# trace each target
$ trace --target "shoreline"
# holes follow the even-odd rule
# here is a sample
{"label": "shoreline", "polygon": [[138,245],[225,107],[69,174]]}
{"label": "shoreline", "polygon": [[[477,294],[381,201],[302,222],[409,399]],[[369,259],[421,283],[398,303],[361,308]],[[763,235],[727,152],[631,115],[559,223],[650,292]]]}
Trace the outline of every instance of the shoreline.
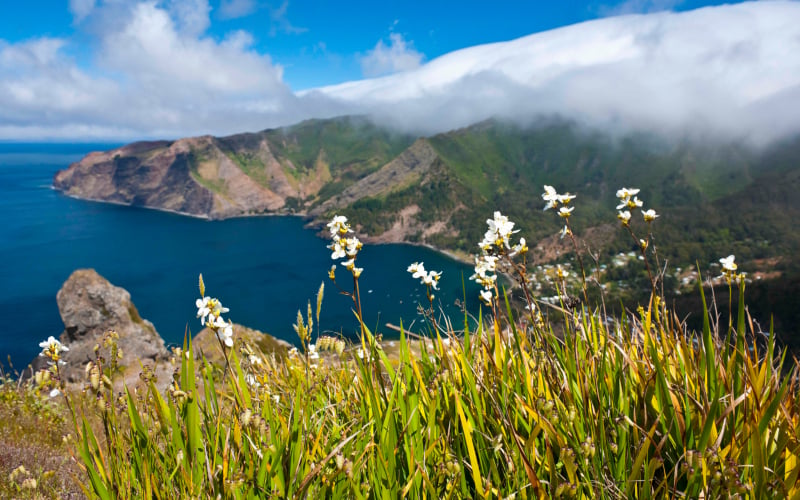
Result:
{"label": "shoreline", "polygon": [[[158,207],[143,205],[135,205],[118,201],[98,199],[74,195],[57,188],[52,184],[48,187],[61,195],[77,200],[135,208],[151,210],[213,222],[239,218],[256,217],[298,217],[306,220],[304,227],[315,232],[318,238],[323,239],[320,228],[325,226],[307,212],[283,213],[243,213],[218,217],[212,217],[208,215],[196,214]],[[358,235],[365,243],[376,245],[398,244],[423,247],[443,255],[452,260],[470,266],[475,264],[467,255],[461,255],[454,251],[436,247],[428,243],[414,242],[402,240],[396,241],[381,240],[379,236]]]}

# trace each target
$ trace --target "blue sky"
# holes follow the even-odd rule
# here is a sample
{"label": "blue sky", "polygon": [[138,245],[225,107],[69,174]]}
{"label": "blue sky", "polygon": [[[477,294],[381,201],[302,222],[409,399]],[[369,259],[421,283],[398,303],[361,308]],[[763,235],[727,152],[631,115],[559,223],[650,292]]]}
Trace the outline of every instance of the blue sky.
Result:
{"label": "blue sky", "polygon": [[[373,75],[363,70],[362,61],[381,41],[388,48],[402,39],[407,50],[420,55],[422,62],[455,50],[485,43],[503,41],[591,19],[623,13],[644,13],[662,10],[688,10],[707,5],[717,5],[725,2],[663,0],[659,1],[631,0],[620,2],[592,2],[569,0],[555,2],[533,1],[504,1],[492,2],[469,0],[456,2],[406,1],[351,1],[347,2],[238,0],[212,0],[209,4],[209,26],[201,34],[220,40],[232,31],[243,30],[252,35],[254,48],[284,68],[284,80],[294,91],[343,82]],[[90,68],[94,52],[96,24],[107,22],[103,17],[77,19],[68,0],[27,0],[5,3],[0,18],[0,39],[13,42],[45,36],[69,39],[67,51],[78,59],[83,67]],[[73,1],[73,5],[92,2]],[[167,7],[169,1],[157,2]]]}
{"label": "blue sky", "polygon": [[435,133],[494,117],[529,121],[541,115],[563,115],[599,127],[654,128],[685,133],[689,126],[711,133],[763,141],[800,130],[800,1],[786,0],[724,4],[704,1],[650,0],[446,2],[390,1],[313,2],[292,0],[28,0],[4,3],[0,10],[0,140],[123,140],[207,134],[222,135],[291,124],[301,120],[357,113],[414,132]]}

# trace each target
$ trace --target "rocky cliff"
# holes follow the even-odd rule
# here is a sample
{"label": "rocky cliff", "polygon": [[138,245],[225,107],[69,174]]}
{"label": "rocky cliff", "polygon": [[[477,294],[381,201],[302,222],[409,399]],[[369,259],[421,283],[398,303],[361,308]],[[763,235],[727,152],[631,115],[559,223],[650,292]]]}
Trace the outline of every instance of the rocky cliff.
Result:
{"label": "rocky cliff", "polygon": [[[169,354],[162,339],[151,322],[141,318],[127,291],[112,284],[91,268],[74,271],[57,294],[57,303],[65,329],[60,336],[60,341],[70,348],[63,356],[64,365],[62,371],[68,383],[80,383],[84,381],[84,366],[96,358],[94,347],[102,342],[103,335],[110,330],[116,331],[119,336],[118,344],[122,352],[122,357],[119,361],[125,382],[132,383],[137,377],[142,365],[161,373],[166,381],[165,363]],[[40,368],[44,360],[38,357],[33,368]]]}
{"label": "rocky cliff", "polygon": [[261,161],[263,167],[251,177],[225,152],[228,148],[218,139],[207,136],[168,142],[154,142],[136,143],[106,152],[90,154],[66,170],[58,172],[54,179],[54,187],[71,196],[87,199],[153,208],[210,218],[221,218],[252,213],[278,213],[285,206],[287,197],[298,195],[299,191],[292,187],[264,141],[258,142],[250,152]]}
{"label": "rocky cliff", "polygon": [[[85,382],[85,365],[96,358],[95,347],[101,344],[105,333],[113,329],[118,335],[118,346],[123,354],[119,361],[121,376],[117,381],[132,386],[138,383],[140,374],[144,367],[157,376],[159,387],[166,387],[171,381],[175,367],[170,361],[171,354],[152,323],[140,316],[128,291],[112,284],[93,269],[81,269],[72,273],[57,294],[57,303],[65,329],[58,339],[70,349],[63,354],[62,372],[68,384],[79,386]],[[274,352],[280,355],[288,349],[289,344],[261,332],[239,325],[234,325],[234,338],[259,348],[265,353]],[[196,352],[204,351],[211,362],[223,360],[212,333],[205,328],[192,341],[197,343]],[[32,362],[34,370],[46,367],[45,358],[39,357]]]}
{"label": "rocky cliff", "polygon": [[152,208],[215,219],[254,214],[305,214],[310,207],[317,206],[389,162],[411,143],[411,137],[393,134],[357,116],[335,120],[306,122],[293,127],[241,134],[221,138],[206,136],[169,141],[139,142],[108,151],[92,153],[55,175],[53,186],[68,195],[79,198]]}

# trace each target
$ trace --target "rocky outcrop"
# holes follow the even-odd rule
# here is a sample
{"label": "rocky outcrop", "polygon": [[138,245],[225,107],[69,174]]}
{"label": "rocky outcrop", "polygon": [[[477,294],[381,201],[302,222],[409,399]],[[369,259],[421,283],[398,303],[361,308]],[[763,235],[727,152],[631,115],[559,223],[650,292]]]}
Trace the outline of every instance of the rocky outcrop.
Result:
{"label": "rocky outcrop", "polygon": [[[85,367],[88,362],[96,359],[95,346],[100,345],[106,332],[113,330],[119,336],[117,344],[122,353],[119,363],[121,376],[116,379],[121,390],[121,382],[133,386],[139,382],[139,375],[145,367],[157,377],[159,387],[166,387],[170,383],[175,366],[170,361],[171,353],[151,322],[141,318],[128,291],[111,283],[92,269],[81,269],[73,272],[57,293],[57,304],[65,329],[58,339],[70,349],[63,354],[61,372],[68,383],[79,387],[85,382]],[[264,352],[284,356],[290,346],[288,343],[256,330],[240,325],[234,325],[234,339],[240,339]],[[211,330],[204,329],[194,337],[193,342],[198,355],[202,352],[210,362],[225,362],[216,340]],[[39,357],[32,362],[34,371],[46,367],[45,358]],[[101,349],[101,355],[108,356],[108,349]]]}
{"label": "rocky outcrop", "polygon": [[[234,342],[243,341],[249,345],[257,348],[266,354],[274,353],[277,357],[284,357],[292,346],[287,342],[276,338],[266,333],[238,324],[233,324],[233,336]],[[225,361],[218,341],[214,333],[209,328],[203,328],[192,340],[194,351],[198,357],[202,355],[209,361],[213,363],[224,363]]]}
{"label": "rocky outcrop", "polygon": [[169,355],[163,340],[150,322],[141,318],[127,291],[112,284],[91,268],[74,271],[57,294],[57,303],[65,329],[59,340],[70,348],[63,356],[64,365],[62,372],[69,383],[83,383],[85,363],[95,359],[94,347],[102,342],[103,335],[110,330],[116,331],[119,336],[118,345],[122,352],[122,357],[119,361],[125,381],[132,381],[136,379],[143,365],[160,372]]}

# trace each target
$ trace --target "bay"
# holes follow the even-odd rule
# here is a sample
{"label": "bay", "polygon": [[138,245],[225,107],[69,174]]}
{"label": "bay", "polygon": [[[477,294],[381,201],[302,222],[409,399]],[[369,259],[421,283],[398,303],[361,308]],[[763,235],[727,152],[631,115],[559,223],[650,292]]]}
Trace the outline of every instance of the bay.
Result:
{"label": "bay", "polygon": [[[229,310],[232,320],[294,343],[297,338],[292,327],[299,308],[305,313],[307,301],[314,303],[319,284],[325,281],[325,292],[319,330],[351,336],[357,327],[350,298],[338,293],[326,275],[332,264],[326,240],[320,238],[297,217],[251,217],[209,221],[164,212],[72,199],[51,189],[53,175],[90,151],[108,149],[114,145],[98,144],[0,144],[0,213],[4,219],[0,233],[0,306],[4,319],[0,334],[0,355],[5,362],[7,355],[19,370],[38,354],[38,342],[50,335],[58,336],[63,330],[56,302],[56,293],[74,269],[94,268],[109,281],[128,290],[142,317],[151,321],[168,344],[180,344],[186,332],[196,333],[200,328],[195,309],[198,275],[203,273],[208,295],[218,297]],[[402,244],[366,245],[358,257],[358,265],[365,269],[360,282],[366,324],[388,334],[384,323],[414,325],[413,330],[421,330],[418,303],[427,304],[424,288],[405,271],[410,262],[424,261],[426,268],[444,272],[435,302],[459,325],[464,315],[455,303],[466,295],[468,310],[478,311],[477,287],[467,279],[472,270],[467,266],[427,248]],[[347,292],[352,289],[352,279],[344,268],[338,265],[337,280]]]}

